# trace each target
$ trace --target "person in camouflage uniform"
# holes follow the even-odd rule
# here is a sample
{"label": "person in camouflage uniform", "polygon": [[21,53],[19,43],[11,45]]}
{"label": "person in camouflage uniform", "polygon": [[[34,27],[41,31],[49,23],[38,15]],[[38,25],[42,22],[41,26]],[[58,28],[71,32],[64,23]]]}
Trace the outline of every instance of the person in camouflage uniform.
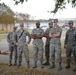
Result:
{"label": "person in camouflage uniform", "polygon": [[7,41],[9,45],[9,53],[10,51],[9,56],[9,66],[13,65],[12,64],[12,60],[13,50],[14,52],[14,56],[15,62],[14,60],[14,65],[17,65],[17,48],[15,40],[16,36],[16,27],[14,25],[13,30],[13,31],[8,33],[7,37]]}
{"label": "person in camouflage uniform", "polygon": [[53,26],[53,22],[50,22],[49,24],[49,28],[47,28],[44,34],[44,37],[46,37],[45,49],[45,53],[46,61],[43,65],[50,65],[49,60],[50,53],[49,55],[50,49],[50,39],[52,38],[49,38],[49,33]]}
{"label": "person in camouflage uniform", "polygon": [[66,54],[67,60],[66,58],[67,63],[66,67],[67,69],[70,68],[71,56],[72,52],[73,53],[75,60],[76,63],[76,37],[75,39],[76,32],[76,28],[73,27],[73,21],[69,21],[69,25],[70,29],[66,32],[65,42],[64,46],[66,49]]}
{"label": "person in camouflage uniform", "polygon": [[[17,40],[16,44],[18,47],[17,51],[18,49],[18,67],[22,66],[21,65],[22,59],[22,53],[24,53],[24,55],[26,58],[26,60],[28,68],[30,67],[29,62],[30,62],[29,59],[29,55],[28,44],[29,44],[31,40],[31,36],[28,31],[24,30],[24,24],[22,22],[20,25],[20,30],[18,30],[16,34],[17,36]],[[28,36],[28,40],[27,42],[26,36]]]}
{"label": "person in camouflage uniform", "polygon": [[40,27],[40,22],[38,22],[36,23],[36,27],[37,28],[33,29],[32,33],[32,37],[34,40],[33,39],[33,44],[34,56],[34,67],[32,68],[36,68],[37,66],[38,54],[39,51],[40,62],[41,64],[41,68],[43,68],[43,43],[42,38],[44,34],[43,28],[42,30]]}
{"label": "person in camouflage uniform", "polygon": [[[75,41],[74,39],[75,43],[75,47],[74,52],[75,64],[76,62],[76,31],[75,34]],[[74,67],[73,71],[76,71],[76,65],[75,68]]]}
{"label": "person in camouflage uniform", "polygon": [[50,30],[49,37],[51,38],[50,43],[50,48],[51,60],[52,64],[49,69],[51,69],[55,68],[55,51],[57,54],[59,63],[59,67],[58,70],[61,70],[62,68],[61,64],[62,60],[61,53],[61,43],[60,39],[62,31],[62,30],[58,25],[58,19],[55,19],[54,21],[54,25],[52,29]]}

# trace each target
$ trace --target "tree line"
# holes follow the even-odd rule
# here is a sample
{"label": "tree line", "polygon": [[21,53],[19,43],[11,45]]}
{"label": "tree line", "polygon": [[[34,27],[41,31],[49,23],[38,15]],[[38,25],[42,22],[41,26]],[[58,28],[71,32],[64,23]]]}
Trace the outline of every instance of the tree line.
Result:
{"label": "tree line", "polygon": [[4,29],[5,26],[7,31],[8,30],[8,26],[9,24],[11,29],[11,27],[14,23],[23,22],[27,22],[28,20],[31,16],[29,14],[25,13],[17,13],[16,11],[16,13],[11,10],[9,6],[8,6],[4,3],[0,3],[0,24],[1,30],[5,30]]}

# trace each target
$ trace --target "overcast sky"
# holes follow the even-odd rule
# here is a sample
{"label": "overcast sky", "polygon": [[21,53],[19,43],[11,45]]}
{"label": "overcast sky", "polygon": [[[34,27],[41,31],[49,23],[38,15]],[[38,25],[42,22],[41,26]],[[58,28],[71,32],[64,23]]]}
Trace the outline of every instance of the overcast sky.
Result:
{"label": "overcast sky", "polygon": [[15,12],[27,13],[33,16],[34,16],[35,19],[43,19],[56,18],[76,18],[76,8],[72,8],[70,4],[68,5],[67,3],[66,7],[67,8],[62,11],[56,12],[58,13],[53,16],[54,15],[47,12],[48,11],[52,11],[54,8],[54,4],[55,4],[54,0],[27,0],[29,1],[22,4],[14,5],[14,4],[13,0],[1,0],[1,4],[3,2],[6,4]]}

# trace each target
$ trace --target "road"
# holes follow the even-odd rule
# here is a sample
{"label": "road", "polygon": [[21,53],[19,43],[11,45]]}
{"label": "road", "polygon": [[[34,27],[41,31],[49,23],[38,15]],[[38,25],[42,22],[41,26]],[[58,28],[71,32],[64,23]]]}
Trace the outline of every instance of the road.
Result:
{"label": "road", "polygon": [[0,41],[0,51],[3,50],[9,49],[8,48],[8,44],[6,40],[7,39]]}

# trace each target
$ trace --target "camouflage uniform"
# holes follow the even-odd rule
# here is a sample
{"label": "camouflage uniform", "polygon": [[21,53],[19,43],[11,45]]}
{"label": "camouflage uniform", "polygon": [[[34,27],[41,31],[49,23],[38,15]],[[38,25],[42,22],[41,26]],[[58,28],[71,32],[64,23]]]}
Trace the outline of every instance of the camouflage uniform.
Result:
{"label": "camouflage uniform", "polygon": [[[50,45],[50,39],[48,37],[46,40],[45,49],[45,53],[46,59],[49,63],[49,55],[50,49],[49,51]],[[52,28],[48,28],[48,30],[47,28],[44,34],[46,35],[49,35],[50,29]]]}
{"label": "camouflage uniform", "polygon": [[[75,33],[75,41],[74,39],[75,44],[75,48],[73,52],[74,58],[76,63],[76,31]],[[74,71],[76,71],[76,64],[75,67],[73,70]]]}
{"label": "camouflage uniform", "polygon": [[71,57],[71,53],[73,53],[75,60],[76,62],[76,38],[75,37],[76,33],[76,29],[75,28],[71,28],[73,29],[70,29],[66,32],[65,45],[67,45],[66,52],[67,59],[66,60],[69,66],[70,66]]}
{"label": "camouflage uniform", "polygon": [[[53,67],[56,67],[54,66],[55,60],[55,51],[57,53],[57,57],[58,57],[59,64],[61,64],[62,60],[61,53],[62,52],[61,49],[61,44],[60,37],[53,37],[55,38],[51,38],[50,43],[50,48],[51,60],[52,64],[53,62]],[[59,32],[62,33],[62,29],[58,26],[54,27],[53,27],[50,32],[51,34],[55,34]]]}
{"label": "camouflage uniform", "polygon": [[[21,37],[20,36],[22,32],[21,30],[18,30],[16,34],[17,36],[18,49],[18,65],[21,65],[22,59],[22,54],[23,52],[26,58],[27,65],[29,66],[29,56],[28,45],[24,43],[28,43],[29,44],[31,40],[31,36],[30,36],[29,32],[25,31],[27,30],[22,30],[24,31]],[[28,36],[28,41],[26,41],[26,36]],[[19,37],[20,37],[20,38],[19,39]]]}
{"label": "camouflage uniform", "polygon": [[12,60],[13,50],[15,55],[14,56],[15,61],[14,62],[15,66],[17,63],[17,48],[15,39],[16,37],[16,32],[10,32],[9,34],[8,32],[7,40],[9,44],[9,53],[10,51],[9,58],[9,62],[11,66],[12,64]]}
{"label": "camouflage uniform", "polygon": [[[43,60],[43,43],[42,39],[34,39],[33,42],[33,47],[34,53],[34,57],[35,67],[38,59],[38,53],[39,51],[39,55],[41,64],[42,66]],[[40,28],[37,28],[32,31],[32,35],[44,35],[44,31]]]}

